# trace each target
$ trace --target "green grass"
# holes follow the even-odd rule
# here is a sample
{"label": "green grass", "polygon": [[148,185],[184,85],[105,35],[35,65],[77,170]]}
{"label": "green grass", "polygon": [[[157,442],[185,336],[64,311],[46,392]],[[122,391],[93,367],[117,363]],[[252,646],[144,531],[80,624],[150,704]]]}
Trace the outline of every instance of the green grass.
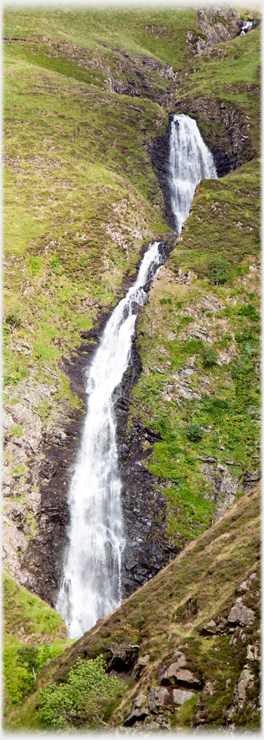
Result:
{"label": "green grass", "polygon": [[[180,237],[164,268],[163,278],[157,281],[151,290],[148,303],[139,320],[137,344],[140,352],[143,370],[133,392],[130,409],[130,427],[138,416],[148,426],[151,420],[152,427],[161,434],[162,442],[155,444],[152,454],[144,464],[158,478],[163,480],[163,492],[167,500],[167,529],[173,540],[183,544],[208,526],[215,510],[224,498],[224,492],[215,503],[212,484],[206,478],[204,467],[199,459],[214,458],[213,473],[217,476],[216,465],[230,463],[228,470],[233,480],[242,480],[246,471],[258,469],[260,436],[259,353],[260,322],[259,277],[249,278],[251,262],[259,264],[260,233],[259,214],[259,160],[253,160],[220,180],[203,181],[200,185],[193,204],[191,214],[184,226]],[[217,286],[211,286],[210,272],[212,261],[216,257],[228,266],[225,284]],[[180,372],[191,365],[191,375],[184,377],[194,398],[183,397],[175,388],[174,373]],[[199,278],[186,286],[175,283],[179,268],[184,272],[193,271]],[[206,330],[211,338],[209,344],[204,340],[191,337],[197,323]],[[189,427],[198,427],[202,432],[197,440],[190,438]],[[229,354],[229,361],[218,364],[223,352]],[[208,299],[212,308],[205,308]],[[241,494],[240,486],[237,495]]]}
{"label": "green grass", "polygon": [[[142,131],[147,128],[149,137],[155,130],[155,118],[163,125],[163,113],[154,102],[139,101],[140,125],[135,125],[138,115],[125,96],[119,96],[113,107],[113,96],[84,87],[71,77],[65,77],[64,67],[58,72],[43,69],[30,53],[8,47],[6,57],[5,115],[7,124],[5,143],[5,192],[4,215],[5,267],[4,280],[5,296],[4,311],[7,316],[14,310],[20,317],[20,323],[6,333],[6,385],[16,383],[37,364],[40,369],[58,368],[62,344],[66,350],[79,344],[81,331],[89,330],[94,323],[98,300],[107,305],[113,305],[115,293],[120,285],[124,272],[137,262],[142,241],[151,240],[157,232],[169,231],[161,215],[161,195],[147,155],[142,145]],[[21,357],[11,340],[28,339],[33,347],[31,356]]]}
{"label": "green grass", "polygon": [[4,691],[4,713],[7,718],[12,711],[34,688],[36,677],[45,664],[59,655],[71,642],[67,637],[67,630],[63,621],[57,612],[39,598],[16,583],[8,574],[4,573],[3,584],[4,628],[3,653]]}
{"label": "green grass", "polygon": [[[101,54],[109,53],[102,45],[107,43],[107,46],[137,54],[153,54],[173,65],[186,56],[186,51],[184,34],[193,26],[196,11],[192,9],[186,9],[175,12],[169,9],[148,8],[136,9],[120,9],[84,10],[78,7],[78,10],[49,10],[49,16],[44,9],[31,11],[26,9],[17,11],[5,10],[5,32],[7,36],[27,37],[31,34],[39,34],[51,38],[68,40],[85,48],[95,50],[99,49]],[[159,26],[162,25],[158,46],[153,33],[147,31],[148,26]]]}

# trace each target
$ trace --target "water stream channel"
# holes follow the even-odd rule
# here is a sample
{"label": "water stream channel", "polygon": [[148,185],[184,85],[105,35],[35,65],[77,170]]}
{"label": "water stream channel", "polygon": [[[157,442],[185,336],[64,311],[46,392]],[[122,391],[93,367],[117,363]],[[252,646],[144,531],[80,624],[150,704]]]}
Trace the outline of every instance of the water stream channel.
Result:
{"label": "water stream channel", "polygon": [[[147,288],[166,258],[159,242],[151,243],[142,260],[136,281],[116,307],[108,320],[87,376],[87,410],[82,437],[68,496],[71,519],[68,532],[68,544],[64,562],[64,574],[56,607],[67,625],[70,638],[79,638],[101,618],[115,610],[122,601],[121,563],[125,540],[121,501],[122,483],[119,473],[113,395],[129,364],[137,317],[147,298]],[[212,155],[204,143],[194,120],[183,114],[173,116],[171,123],[168,175],[176,233],[180,233],[184,222],[188,216],[196,185],[204,178],[216,178],[217,174]]]}

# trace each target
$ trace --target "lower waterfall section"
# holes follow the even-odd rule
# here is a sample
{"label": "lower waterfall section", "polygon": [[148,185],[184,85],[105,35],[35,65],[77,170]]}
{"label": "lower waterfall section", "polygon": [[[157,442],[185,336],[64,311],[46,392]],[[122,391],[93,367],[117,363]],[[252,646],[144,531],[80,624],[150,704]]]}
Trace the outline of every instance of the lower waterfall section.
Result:
{"label": "lower waterfall section", "polygon": [[158,242],[151,244],[141,263],[137,280],[114,310],[106,326],[90,369],[87,385],[88,406],[80,450],[70,487],[69,498],[71,521],[68,534],[69,542],[64,569],[64,577],[56,607],[65,621],[71,638],[78,638],[101,618],[112,612],[121,603],[121,555],[125,544],[121,500],[121,482],[118,469],[118,460],[116,440],[116,426],[113,409],[113,393],[121,381],[129,362],[137,315],[146,301],[147,293],[144,289],[153,278],[164,260]]}
{"label": "lower waterfall section", "polygon": [[184,114],[173,115],[171,123],[170,138],[169,173],[169,179],[171,195],[171,206],[175,221],[175,227],[178,234],[180,234],[183,222],[188,217],[196,186],[203,179],[217,179],[217,174],[213,157],[203,140],[200,133],[195,120]]}

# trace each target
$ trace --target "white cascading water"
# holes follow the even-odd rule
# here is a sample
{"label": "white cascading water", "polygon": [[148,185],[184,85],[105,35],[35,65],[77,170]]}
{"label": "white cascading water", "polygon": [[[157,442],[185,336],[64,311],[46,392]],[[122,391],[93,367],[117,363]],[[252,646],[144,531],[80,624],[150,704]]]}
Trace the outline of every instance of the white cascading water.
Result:
{"label": "white cascading water", "polygon": [[[121,557],[125,544],[121,502],[121,481],[119,475],[113,393],[121,381],[129,362],[137,315],[145,302],[147,294],[143,287],[156,275],[159,266],[164,260],[159,250],[159,242],[151,244],[142,261],[136,282],[114,310],[106,326],[89,371],[87,387],[88,407],[80,449],[69,493],[69,501],[71,520],[69,531],[69,544],[65,559],[64,576],[56,607],[65,621],[71,638],[79,638],[101,618],[115,610],[121,602]],[[170,147],[170,181],[172,209],[175,217],[176,231],[180,233],[183,222],[188,216],[196,185],[204,178],[217,178],[212,155],[204,143],[194,120],[182,114],[174,116],[171,124]]]}
{"label": "white cascading water", "polygon": [[149,248],[142,261],[136,282],[115,308],[107,324],[90,368],[87,386],[88,406],[80,450],[70,488],[69,497],[71,520],[69,531],[69,545],[66,557],[63,580],[56,607],[65,621],[71,638],[78,638],[101,618],[115,610],[121,602],[121,554],[125,544],[121,503],[121,482],[118,469],[118,460],[113,402],[113,392],[120,383],[129,362],[137,315],[146,300],[147,294],[144,289],[148,281],[154,278],[159,266],[164,261],[159,250],[159,242],[154,242]]}
{"label": "white cascading water", "polygon": [[171,193],[171,206],[175,221],[175,227],[178,234],[181,233],[183,221],[188,217],[196,186],[203,179],[213,179],[217,178],[217,174],[214,162],[213,156],[204,142],[195,121],[185,114],[175,114],[171,122],[169,168],[169,181]]}

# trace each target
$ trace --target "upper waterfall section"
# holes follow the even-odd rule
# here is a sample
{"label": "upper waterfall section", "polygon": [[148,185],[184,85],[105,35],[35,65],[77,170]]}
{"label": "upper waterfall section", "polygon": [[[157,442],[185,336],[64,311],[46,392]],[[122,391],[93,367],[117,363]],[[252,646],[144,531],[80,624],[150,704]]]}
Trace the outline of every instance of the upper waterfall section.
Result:
{"label": "upper waterfall section", "polygon": [[196,186],[203,179],[217,179],[217,174],[213,156],[203,141],[195,120],[184,114],[175,115],[171,120],[170,141],[169,168],[169,181],[171,197],[171,206],[175,221],[175,229],[179,235],[181,232],[183,223],[188,217]]}

